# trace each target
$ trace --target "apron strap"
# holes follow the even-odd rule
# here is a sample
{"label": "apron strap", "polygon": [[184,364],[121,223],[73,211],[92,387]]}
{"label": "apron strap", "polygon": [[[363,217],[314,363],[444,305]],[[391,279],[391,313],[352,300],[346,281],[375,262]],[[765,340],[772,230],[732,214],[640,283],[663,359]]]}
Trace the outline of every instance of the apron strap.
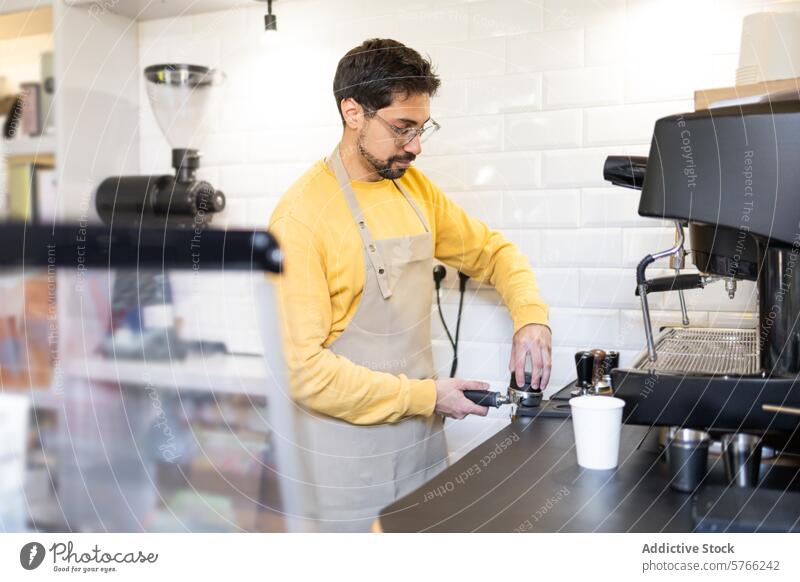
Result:
{"label": "apron strap", "polygon": [[362,239],[367,257],[374,271],[383,298],[387,299],[392,296],[386,266],[368,227],[362,210],[359,205],[339,153],[338,144],[330,158],[333,169],[340,187],[344,194],[349,207],[358,227],[358,231]]}
{"label": "apron strap", "polygon": [[395,185],[415,211],[421,222],[426,232],[430,232],[430,228],[424,215],[419,208],[412,196],[410,196],[406,190],[397,180],[392,180]]}

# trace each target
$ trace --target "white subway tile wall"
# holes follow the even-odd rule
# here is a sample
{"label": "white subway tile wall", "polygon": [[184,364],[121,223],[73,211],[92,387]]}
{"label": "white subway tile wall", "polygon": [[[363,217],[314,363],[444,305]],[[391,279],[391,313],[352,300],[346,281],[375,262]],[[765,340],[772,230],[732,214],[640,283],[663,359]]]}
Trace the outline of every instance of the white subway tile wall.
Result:
{"label": "white subway tile wall", "polygon": [[[442,79],[441,93],[432,102],[432,116],[441,122],[442,131],[427,143],[417,165],[455,201],[515,242],[536,271],[542,295],[550,304],[554,343],[554,366],[549,393],[573,378],[573,351],[589,347],[620,348],[624,365],[643,347],[642,322],[634,292],[634,266],[644,254],[670,246],[674,234],[668,222],[637,216],[638,192],[609,186],[602,178],[603,161],[608,154],[647,155],[653,122],[663,115],[691,110],[694,89],[733,85],[742,17],[757,10],[786,9],[786,3],[749,0],[483,0],[411,0],[402,4],[385,0],[293,0],[275,4],[280,26],[276,35],[263,32],[263,6],[139,24],[141,66],[176,60],[221,67],[227,76],[204,149],[203,174],[227,194],[228,206],[218,222],[230,227],[263,228],[279,196],[310,164],[328,154],[341,133],[331,85],[338,58],[368,37],[393,37],[431,56]],[[500,298],[489,286],[469,282],[462,323],[459,376],[488,380],[497,389],[507,382],[512,323]],[[753,325],[754,286],[743,283],[732,301],[718,282],[711,289],[687,293],[692,322],[704,325]],[[253,336],[252,302],[245,291],[225,290],[238,300],[225,302],[225,312],[209,309],[209,327],[218,326],[220,337]],[[169,149],[146,103],[141,110],[143,172],[169,171]],[[434,351],[440,375],[449,373],[451,351],[437,314],[433,314]],[[676,297],[652,297],[655,326],[681,321]],[[454,328],[458,300],[457,279],[450,269],[442,294],[444,316]]]}

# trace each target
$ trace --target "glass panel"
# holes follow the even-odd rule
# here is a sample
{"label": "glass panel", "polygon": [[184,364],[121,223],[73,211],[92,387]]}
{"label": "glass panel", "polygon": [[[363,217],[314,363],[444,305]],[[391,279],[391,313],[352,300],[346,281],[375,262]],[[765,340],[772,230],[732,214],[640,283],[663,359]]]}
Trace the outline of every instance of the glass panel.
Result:
{"label": "glass panel", "polygon": [[0,331],[1,417],[18,419],[0,422],[0,458],[9,459],[0,472],[0,531],[286,531],[284,496],[280,488],[272,400],[285,401],[285,380],[271,276],[254,271],[67,269],[7,273],[2,277]]}

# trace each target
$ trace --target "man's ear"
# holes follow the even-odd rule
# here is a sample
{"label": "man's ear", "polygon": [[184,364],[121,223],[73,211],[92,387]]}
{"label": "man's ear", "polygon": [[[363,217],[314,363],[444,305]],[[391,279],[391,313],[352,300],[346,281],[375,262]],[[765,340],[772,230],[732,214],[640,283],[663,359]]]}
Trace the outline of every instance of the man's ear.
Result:
{"label": "man's ear", "polygon": [[356,130],[360,128],[363,117],[363,108],[352,97],[341,100],[340,107],[344,121],[347,127]]}

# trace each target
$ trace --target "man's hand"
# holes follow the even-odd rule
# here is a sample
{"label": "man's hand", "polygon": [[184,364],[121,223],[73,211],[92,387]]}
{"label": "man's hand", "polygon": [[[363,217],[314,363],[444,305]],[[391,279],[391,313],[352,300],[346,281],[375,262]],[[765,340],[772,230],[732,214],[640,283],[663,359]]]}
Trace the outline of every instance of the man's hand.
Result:
{"label": "man's hand", "polygon": [[524,386],[524,372],[526,359],[529,354],[532,363],[531,374],[531,387],[544,390],[549,382],[551,370],[551,346],[552,342],[551,331],[547,326],[538,324],[529,324],[522,327],[514,334],[509,365],[509,370],[515,373],[516,382],[518,386]]}
{"label": "man's hand", "polygon": [[462,419],[469,414],[474,414],[486,417],[489,408],[475,404],[463,395],[463,390],[489,390],[489,385],[483,382],[466,380],[456,378],[436,379],[436,388],[437,396],[435,412],[454,419]]}

